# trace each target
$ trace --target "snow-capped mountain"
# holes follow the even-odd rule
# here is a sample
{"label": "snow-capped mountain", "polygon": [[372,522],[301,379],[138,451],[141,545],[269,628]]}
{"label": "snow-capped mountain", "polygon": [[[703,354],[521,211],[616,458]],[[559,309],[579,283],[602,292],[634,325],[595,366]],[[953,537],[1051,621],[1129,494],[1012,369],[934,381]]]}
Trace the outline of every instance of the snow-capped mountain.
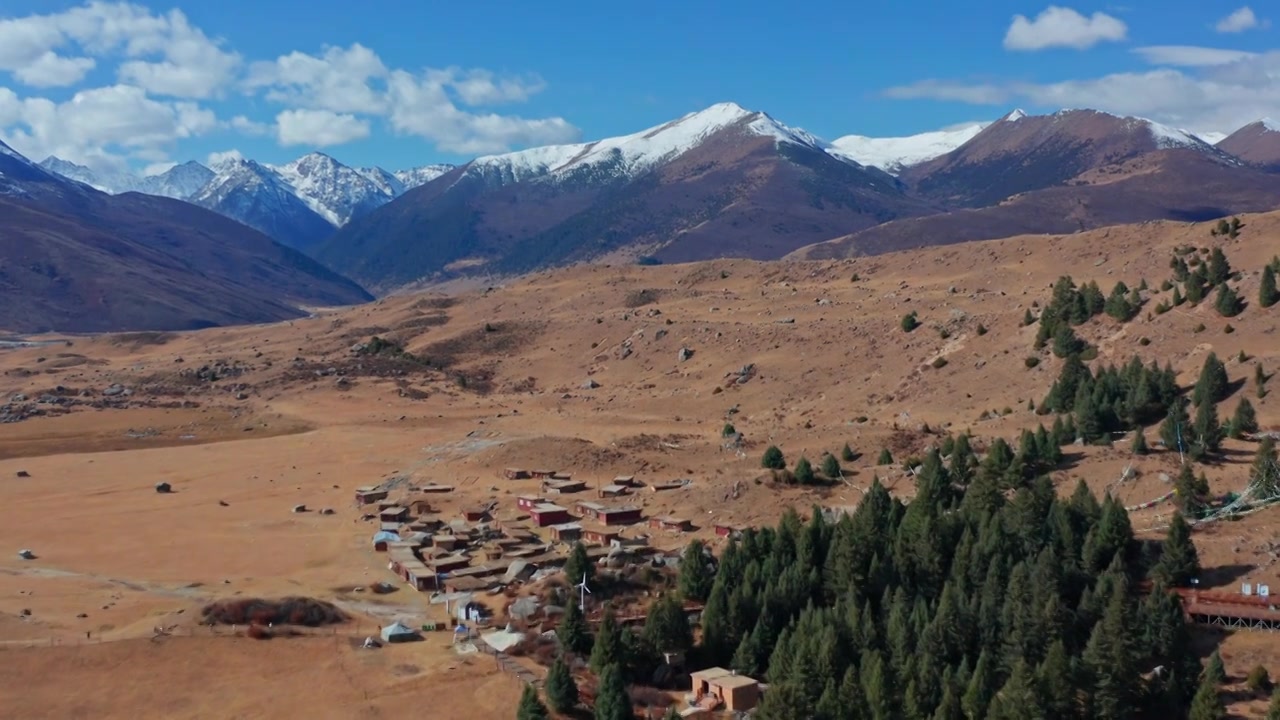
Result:
{"label": "snow-capped mountain", "polygon": [[275,170],[252,160],[244,159],[229,159],[215,166],[216,177],[187,201],[216,211],[256,229],[286,245],[301,249],[308,249],[333,232],[335,226],[317,212],[299,196],[298,190]]}
{"label": "snow-capped mountain", "polygon": [[859,135],[849,135],[838,138],[831,142],[832,151],[846,156],[861,164],[876,167],[895,175],[906,167],[922,163],[950,152],[967,142],[988,126],[990,122],[976,122],[943,130],[927,132],[909,136],[876,138]]}
{"label": "snow-capped mountain", "polygon": [[192,161],[177,165],[160,174],[141,176],[124,173],[105,175],[97,173],[88,167],[50,156],[39,164],[46,169],[109,194],[119,194],[127,192],[135,192],[179,199],[187,199],[204,187],[214,176],[213,172],[199,163]]}
{"label": "snow-capped mountain", "polygon": [[448,164],[433,164],[405,170],[396,171],[391,175],[402,185],[402,190],[396,193],[397,195],[425,184],[453,170],[456,166]]}
{"label": "snow-capped mountain", "polygon": [[828,144],[805,131],[783,125],[764,113],[745,109],[734,103],[719,103],[704,110],[687,114],[675,120],[629,135],[585,143],[539,147],[511,153],[478,157],[466,166],[465,175],[482,176],[505,183],[519,182],[542,176],[561,176],[590,169],[606,169],[606,174],[618,177],[633,177],[676,158],[697,147],[717,133],[732,128],[750,136],[771,138],[777,143],[787,143],[825,152],[830,148]]}
{"label": "snow-capped mountain", "polygon": [[1216,147],[1240,158],[1251,165],[1273,171],[1280,171],[1280,122],[1265,118],[1240,128],[1219,142]]}
{"label": "snow-capped mountain", "polygon": [[621,258],[645,255],[666,263],[721,257],[771,258],[848,228],[864,228],[891,219],[935,211],[930,204],[910,196],[903,185],[883,171],[859,164],[814,135],[733,103],[721,103],[635,133],[583,143],[550,146],[481,157],[341,229],[317,250],[317,258],[333,267],[340,267],[377,289],[391,289],[406,283],[478,273],[516,273],[605,256]]}
{"label": "snow-capped mountain", "polygon": [[362,172],[343,165],[324,153],[313,152],[284,165],[270,167],[294,189],[295,195],[334,226],[341,227],[353,217],[368,213],[393,199],[398,193],[388,192],[384,186],[373,181]]}

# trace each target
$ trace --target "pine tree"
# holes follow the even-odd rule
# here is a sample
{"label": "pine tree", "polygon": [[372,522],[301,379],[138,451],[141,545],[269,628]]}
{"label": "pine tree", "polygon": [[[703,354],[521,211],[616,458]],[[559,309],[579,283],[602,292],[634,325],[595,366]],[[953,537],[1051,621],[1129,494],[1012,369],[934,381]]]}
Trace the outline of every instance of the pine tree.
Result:
{"label": "pine tree", "polygon": [[802,456],[796,464],[793,474],[796,482],[802,485],[811,485],[815,483],[815,475],[808,459]]}
{"label": "pine tree", "polygon": [[1013,665],[1012,671],[1001,689],[994,697],[987,717],[993,720],[1051,720],[1041,701],[1032,674],[1025,661],[1020,658]]}
{"label": "pine tree", "polygon": [[1197,407],[1197,411],[1193,426],[1193,439],[1189,455],[1197,461],[1219,450],[1224,433],[1221,427],[1217,414],[1216,407],[1212,402],[1205,402]]}
{"label": "pine tree", "polygon": [[1139,427],[1134,430],[1131,447],[1132,452],[1137,455],[1146,455],[1149,451],[1143,428]]}
{"label": "pine tree", "polygon": [[1024,316],[1022,322],[1022,326],[1029,326],[1035,322],[1035,319],[1032,314],[1030,309],[1025,309]]}
{"label": "pine tree", "polygon": [[1276,276],[1275,272],[1269,264],[1263,268],[1259,291],[1259,303],[1260,307],[1265,308],[1271,307],[1280,301],[1280,292],[1277,291]]}
{"label": "pine tree", "polygon": [[1241,398],[1229,425],[1229,436],[1234,439],[1241,439],[1245,434],[1257,432],[1259,428],[1254,408],[1247,398]]}
{"label": "pine tree", "polygon": [[842,474],[839,462],[835,456],[829,453],[824,455],[822,462],[822,474],[829,479],[836,479],[840,478]]}
{"label": "pine tree", "polygon": [[557,636],[564,651],[584,656],[592,650],[592,638],[588,625],[576,598],[571,597],[567,606],[563,617],[556,631]]}
{"label": "pine tree", "polygon": [[1206,280],[1211,285],[1217,285],[1226,281],[1231,272],[1230,265],[1221,248],[1216,247],[1211,251]]}
{"label": "pine tree", "polygon": [[572,585],[576,585],[585,579],[589,586],[594,577],[594,566],[587,555],[585,546],[580,542],[575,542],[565,563],[564,570],[566,580]]}
{"label": "pine tree", "polygon": [[1239,314],[1243,309],[1241,300],[1239,296],[1225,281],[1217,285],[1217,294],[1215,302],[1215,308],[1220,315],[1224,317],[1233,317]]}
{"label": "pine tree", "polygon": [[1226,683],[1227,679],[1224,663],[1221,658],[1220,651],[1215,649],[1208,659],[1203,672],[1203,681],[1210,684],[1215,688]]}
{"label": "pine tree", "polygon": [[1160,426],[1159,432],[1162,441],[1168,450],[1185,452],[1192,432],[1190,418],[1187,412],[1185,402],[1181,399],[1176,399],[1170,406],[1165,419]]}
{"label": "pine tree", "polygon": [[1261,400],[1267,396],[1266,384],[1269,379],[1260,362],[1255,364],[1254,380],[1256,396]]}
{"label": "pine tree", "polygon": [[550,668],[544,684],[548,702],[557,713],[567,713],[575,707],[579,700],[579,693],[578,688],[568,666],[561,657],[557,657]]}
{"label": "pine tree", "polygon": [[692,631],[681,603],[672,595],[668,594],[657,601],[650,609],[645,622],[644,637],[658,652],[685,652],[693,645]]}
{"label": "pine tree", "polygon": [[1058,327],[1053,336],[1053,342],[1052,351],[1054,355],[1060,358],[1065,358],[1073,354],[1079,353],[1083,349],[1081,342],[1070,325],[1066,323],[1062,323]]}
{"label": "pine tree", "polygon": [[606,605],[604,609],[601,623],[596,633],[592,644],[589,662],[590,669],[598,675],[606,667],[613,664],[622,664],[625,660],[623,651],[622,630],[617,623],[614,610],[611,605]]}
{"label": "pine tree", "polygon": [[1170,586],[1183,587],[1189,585],[1191,580],[1199,576],[1200,568],[1197,551],[1191,539],[1191,528],[1185,521],[1181,513],[1175,512],[1164,540],[1159,561],[1152,571],[1153,576]]}
{"label": "pine tree", "polygon": [[595,699],[594,716],[595,720],[634,720],[633,707],[625,686],[621,669],[616,663],[604,668],[599,675],[599,682]]}
{"label": "pine tree", "polygon": [[762,457],[761,466],[766,469],[779,470],[785,469],[786,465],[784,456],[781,450],[775,445],[770,445],[765,451]]}
{"label": "pine tree", "polygon": [[1225,708],[1216,685],[1208,681],[1207,677],[1200,684],[1193,698],[1189,712],[1188,720],[1222,720],[1226,717]]}
{"label": "pine tree", "polygon": [[525,685],[517,710],[516,720],[546,720],[550,717],[550,713],[539,697],[536,689],[531,685]]}
{"label": "pine tree", "polygon": [[845,462],[853,462],[858,458],[848,443],[845,443],[841,451],[841,460]]}
{"label": "pine tree", "polygon": [[1192,394],[1192,402],[1197,405],[1207,402],[1214,403],[1224,400],[1229,390],[1228,378],[1224,364],[1220,361],[1214,352],[1210,352],[1205,360],[1199,377]]}
{"label": "pine tree", "polygon": [[878,458],[877,464],[882,466],[887,465],[892,465],[894,462],[893,456],[887,448],[883,448]]}
{"label": "pine tree", "polygon": [[686,547],[681,560],[679,576],[679,586],[681,595],[684,599],[697,602],[705,602],[710,595],[715,579],[715,574],[708,567],[704,543],[700,540],[695,539]]}

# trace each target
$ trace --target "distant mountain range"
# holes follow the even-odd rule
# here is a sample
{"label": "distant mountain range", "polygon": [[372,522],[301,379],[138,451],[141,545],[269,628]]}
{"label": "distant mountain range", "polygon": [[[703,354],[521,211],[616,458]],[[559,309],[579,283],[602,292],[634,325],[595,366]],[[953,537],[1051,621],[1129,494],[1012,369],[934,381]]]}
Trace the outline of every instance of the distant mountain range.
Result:
{"label": "distant mountain range", "polygon": [[[82,332],[129,330],[178,330],[220,325],[272,321],[306,316],[308,307],[354,304],[372,299],[361,287],[299,252],[237,222],[188,202],[135,192],[112,196],[44,169],[0,142],[0,308],[0,329],[24,333],[49,331]],[[186,168],[145,187],[172,191],[193,174]]]}
{"label": "distant mountain range", "polygon": [[279,167],[244,159],[228,159],[211,168],[190,160],[158,175],[144,176],[125,174],[99,175],[90,168],[51,156],[40,163],[43,168],[111,194],[138,192],[188,201],[244,223],[291,247],[307,250],[358,215],[366,214],[410,190],[451,170],[452,165],[432,165],[394,172],[376,168],[353,169],[322,153],[314,152]]}
{"label": "distant mountain range", "polygon": [[190,162],[153,177],[96,177],[86,169],[51,157],[42,164],[50,170],[111,192],[141,192],[180,198],[245,223],[380,292],[467,276],[512,275],[575,262],[678,262],[717,258],[840,257],[1030,233],[1071,232],[1106,225],[1160,219],[1195,220],[1280,207],[1280,196],[1273,191],[1280,168],[1280,125],[1261,120],[1211,144],[1196,135],[1147,120],[1082,109],[1035,116],[1016,110],[992,122],[978,122],[915,136],[882,138],[848,135],[829,142],[733,103],[722,103],[631,135],[476,158],[460,167],[439,165],[398,172],[347,166],[318,152],[277,167],[239,158],[209,168]]}

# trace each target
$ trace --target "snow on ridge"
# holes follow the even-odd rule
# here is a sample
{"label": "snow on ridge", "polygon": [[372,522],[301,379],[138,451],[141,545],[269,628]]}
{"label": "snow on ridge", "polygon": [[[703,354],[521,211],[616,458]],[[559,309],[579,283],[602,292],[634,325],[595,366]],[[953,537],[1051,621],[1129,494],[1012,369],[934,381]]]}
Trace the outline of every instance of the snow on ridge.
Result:
{"label": "snow on ridge", "polygon": [[764,113],[745,109],[735,103],[725,101],[636,133],[584,143],[538,147],[505,154],[477,157],[471,164],[472,169],[498,171],[516,181],[538,176],[555,174],[597,163],[620,161],[627,172],[641,171],[684,154],[714,134],[732,126],[741,125],[752,134],[773,138],[777,141],[825,149],[827,144],[805,131],[783,125]]}
{"label": "snow on ridge", "polygon": [[1264,117],[1257,122],[1260,122],[1264,130],[1275,132],[1280,132],[1280,122],[1279,122],[1268,117]]}
{"label": "snow on ridge", "polygon": [[1010,122],[1014,122],[1022,119],[1028,117],[1027,113],[1021,109],[1015,109],[1000,120]]}
{"label": "snow on ridge", "polygon": [[992,123],[979,122],[948,130],[931,131],[910,136],[878,138],[856,135],[848,135],[832,141],[830,153],[851,159],[860,164],[879,168],[894,175],[906,167],[928,161],[952,151],[967,142]]}

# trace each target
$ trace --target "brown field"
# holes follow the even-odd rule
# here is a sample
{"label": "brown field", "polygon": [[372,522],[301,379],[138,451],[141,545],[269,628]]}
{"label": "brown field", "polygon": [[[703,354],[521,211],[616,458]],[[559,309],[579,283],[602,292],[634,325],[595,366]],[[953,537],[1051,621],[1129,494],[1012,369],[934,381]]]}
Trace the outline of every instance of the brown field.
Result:
{"label": "brown field", "polygon": [[[1280,369],[1280,309],[1255,306],[1259,269],[1280,247],[1280,214],[1248,216],[1239,240],[1211,239],[1208,225],[1153,223],[1061,237],[1026,237],[846,261],[762,263],[731,261],[660,267],[587,266],[543,274],[451,299],[432,295],[399,296],[294,322],[183,333],[67,338],[72,344],[0,351],[0,395],[93,391],[65,414],[0,425],[0,523],[8,546],[0,554],[0,699],[20,717],[263,717],[281,713],[327,717],[411,717],[428,708],[467,718],[509,717],[519,692],[517,681],[494,670],[488,656],[457,656],[442,638],[370,652],[351,648],[349,637],[249,639],[205,636],[192,629],[202,604],[214,599],[305,595],[340,603],[370,635],[379,620],[444,620],[444,610],[405,586],[388,596],[339,591],[393,577],[368,542],[374,529],[353,505],[352,489],[398,474],[455,485],[454,493],[437,495],[443,519],[481,501],[498,500],[498,518],[515,516],[514,495],[537,490],[538,480],[501,480],[503,467],[550,467],[597,485],[624,473],[648,482],[690,477],[687,488],[632,496],[648,516],[674,514],[693,520],[696,536],[713,539],[712,524],[771,524],[786,506],[854,505],[874,474],[905,496],[912,490],[900,467],[872,467],[882,446],[901,460],[934,440],[921,426],[1010,438],[1042,421],[1026,405],[1043,397],[1058,371],[1056,358],[1027,369],[1035,328],[1020,327],[1023,314],[1063,272],[1103,287],[1147,279],[1153,294],[1141,316],[1123,327],[1103,315],[1079,331],[1110,361],[1166,359],[1192,384],[1207,352],[1216,350],[1268,428],[1280,426],[1280,400],[1254,397],[1253,362]],[[1210,302],[1150,315],[1175,245],[1220,243],[1243,279],[1238,288],[1250,307],[1230,320],[1218,317]],[[1207,586],[1280,581],[1274,559],[1280,508],[1197,532]],[[1177,470],[1176,454],[1129,455],[1127,439],[1110,448],[1067,448],[1070,464],[1054,476],[1068,493],[1079,477],[1135,506],[1169,491],[1159,474]],[[759,454],[773,442],[792,460],[838,450],[846,442],[862,453],[844,484],[830,489],[797,489],[760,477]],[[1222,646],[1229,673],[1241,677],[1258,661],[1280,675],[1280,656],[1258,635],[1237,634]],[[1244,487],[1253,444],[1228,441],[1225,461],[1205,468],[1215,491]],[[355,356],[350,348],[374,335],[395,339],[429,364]],[[640,526],[623,531],[665,548],[681,547],[689,538]],[[1167,520],[1169,505],[1132,513],[1134,528],[1145,532]],[[747,436],[743,454],[721,448],[720,429],[728,421]],[[114,407],[89,406],[113,382],[132,391]],[[215,382],[195,376],[205,365],[237,369]],[[906,335],[898,320],[916,309],[924,326]],[[177,625],[176,637],[150,642],[153,627]],[[1137,478],[1114,485],[1131,462]],[[1225,420],[1236,406],[1234,396],[1219,408]],[[748,363],[755,368],[743,384],[734,380]],[[172,483],[171,495],[153,492],[160,481]],[[37,560],[18,559],[19,548],[34,550]]]}

